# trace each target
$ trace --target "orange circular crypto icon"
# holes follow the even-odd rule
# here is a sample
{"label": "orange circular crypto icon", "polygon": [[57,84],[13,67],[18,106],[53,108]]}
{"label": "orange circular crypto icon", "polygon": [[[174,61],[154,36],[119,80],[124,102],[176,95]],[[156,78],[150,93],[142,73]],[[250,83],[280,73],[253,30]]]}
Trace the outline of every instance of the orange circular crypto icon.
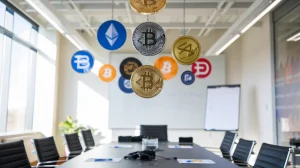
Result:
{"label": "orange circular crypto icon", "polygon": [[101,80],[105,82],[109,82],[113,81],[116,76],[116,69],[110,64],[106,64],[102,66],[99,70],[99,71],[98,75]]}
{"label": "orange circular crypto icon", "polygon": [[164,80],[168,80],[171,79],[177,75],[178,71],[178,65],[175,59],[169,56],[163,56],[159,58],[158,58],[155,63],[154,66],[158,69],[160,70],[163,75]]}

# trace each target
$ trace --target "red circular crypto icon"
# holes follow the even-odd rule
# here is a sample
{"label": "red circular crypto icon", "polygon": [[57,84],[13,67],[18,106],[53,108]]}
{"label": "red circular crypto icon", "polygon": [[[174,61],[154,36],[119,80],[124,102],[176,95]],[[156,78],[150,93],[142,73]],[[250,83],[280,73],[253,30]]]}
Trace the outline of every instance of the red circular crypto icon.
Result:
{"label": "red circular crypto icon", "polygon": [[208,59],[203,58],[199,58],[196,62],[192,64],[192,68],[191,70],[194,75],[198,78],[205,78],[209,76],[210,75],[212,71],[212,66]]}

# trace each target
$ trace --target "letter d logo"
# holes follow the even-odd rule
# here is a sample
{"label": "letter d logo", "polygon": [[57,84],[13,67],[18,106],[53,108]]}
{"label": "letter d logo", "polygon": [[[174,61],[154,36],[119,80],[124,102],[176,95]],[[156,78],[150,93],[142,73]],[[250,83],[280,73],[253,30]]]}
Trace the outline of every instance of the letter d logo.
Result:
{"label": "letter d logo", "polygon": [[204,58],[201,58],[196,61],[196,62],[192,64],[192,71],[194,75],[198,78],[206,78],[210,75],[212,70],[212,66],[211,64],[208,60]]}

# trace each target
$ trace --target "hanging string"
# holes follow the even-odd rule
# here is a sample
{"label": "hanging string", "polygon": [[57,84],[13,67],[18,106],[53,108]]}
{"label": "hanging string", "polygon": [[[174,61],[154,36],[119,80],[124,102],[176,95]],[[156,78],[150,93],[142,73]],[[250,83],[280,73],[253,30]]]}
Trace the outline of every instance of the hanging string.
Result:
{"label": "hanging string", "polygon": [[183,7],[183,21],[184,33],[183,33],[185,37],[186,33],[186,0],[184,0]]}
{"label": "hanging string", "polygon": [[114,20],[114,0],[112,0],[112,7],[111,5],[112,13],[112,20]]}
{"label": "hanging string", "polygon": [[[146,60],[145,65],[148,65],[149,60],[147,59],[150,57],[146,56]],[[147,22],[149,22],[150,18],[149,20],[149,15],[147,15]],[[148,50],[148,49],[147,48],[147,50]]]}
{"label": "hanging string", "polygon": [[[112,20],[114,20],[114,0],[112,0],[112,7],[111,5],[112,13]],[[113,54],[113,50],[111,51],[110,52],[110,56],[114,55]]]}
{"label": "hanging string", "polygon": [[148,58],[150,57],[146,56],[146,63],[144,64],[148,65],[148,61],[149,63]]}

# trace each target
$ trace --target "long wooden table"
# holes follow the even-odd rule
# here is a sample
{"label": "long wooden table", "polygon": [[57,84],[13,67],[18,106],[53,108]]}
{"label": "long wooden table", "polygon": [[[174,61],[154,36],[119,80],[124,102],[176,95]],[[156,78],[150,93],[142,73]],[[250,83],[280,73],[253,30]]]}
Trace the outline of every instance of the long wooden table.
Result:
{"label": "long wooden table", "polygon": [[82,154],[58,167],[61,168],[136,168],[145,167],[168,168],[230,168],[238,168],[238,166],[196,144],[194,144],[192,149],[172,149],[168,148],[168,145],[177,145],[177,143],[173,143],[169,142],[159,144],[159,149],[163,150],[155,154],[168,158],[178,157],[176,158],[180,159],[209,159],[215,162],[215,164],[179,164],[177,160],[167,160],[159,158],[153,161],[127,160],[122,159],[119,163],[95,162],[85,162],[90,158],[123,158],[129,153],[142,150],[142,146],[141,143],[121,143],[124,144],[129,144],[134,146],[131,148],[110,148],[110,145],[121,144],[116,142],[112,142],[111,144],[102,145]]}

